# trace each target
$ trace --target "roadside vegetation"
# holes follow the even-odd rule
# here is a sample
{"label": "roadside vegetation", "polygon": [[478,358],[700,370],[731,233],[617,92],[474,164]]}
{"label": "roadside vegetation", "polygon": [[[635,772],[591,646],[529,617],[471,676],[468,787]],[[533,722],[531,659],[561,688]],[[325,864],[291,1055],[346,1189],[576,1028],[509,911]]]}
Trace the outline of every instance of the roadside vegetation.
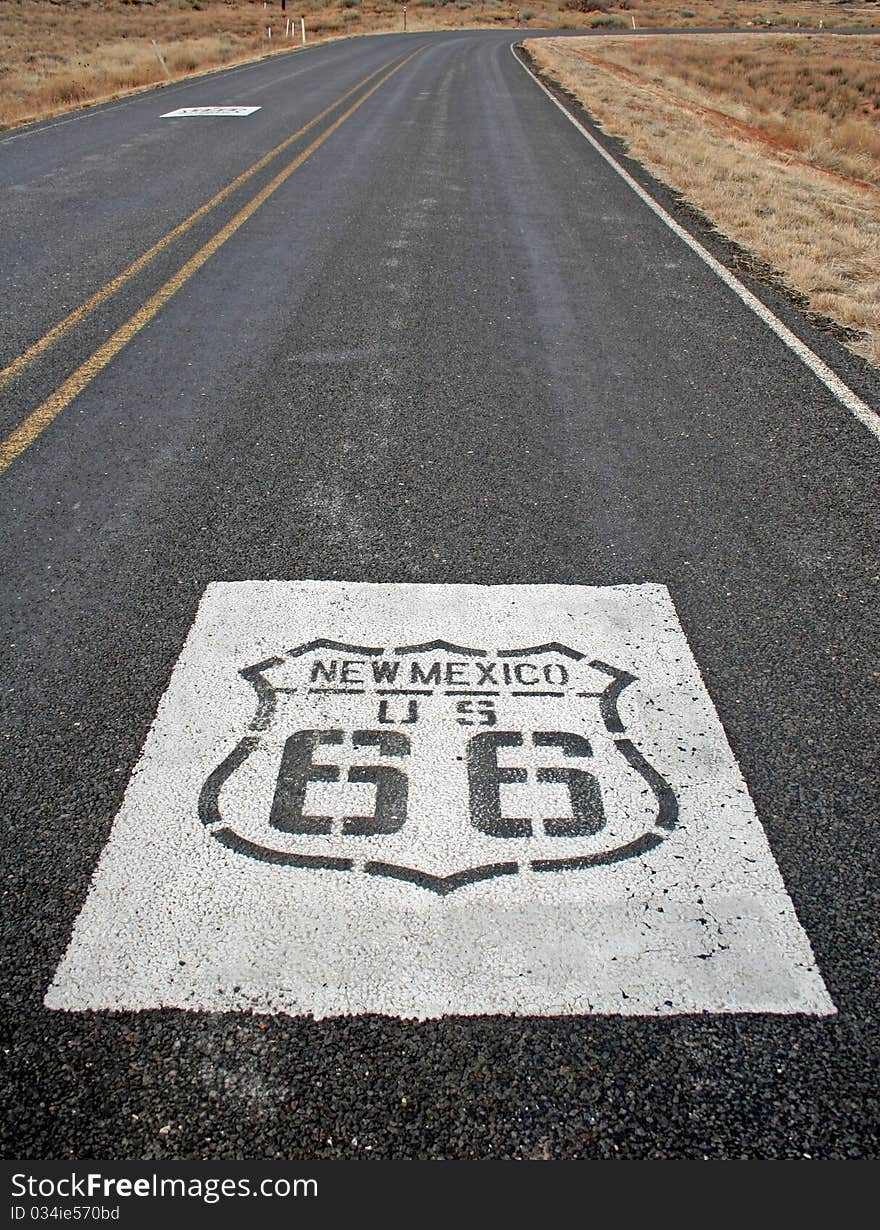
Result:
{"label": "roadside vegetation", "polygon": [[526,45],[539,69],[577,97],[606,132],[623,140],[630,154],[708,217],[716,229],[762,263],[754,266],[801,296],[813,313],[834,323],[851,349],[877,365],[880,360],[880,34],[837,38],[819,35],[678,36],[673,40],[659,35],[638,38],[531,40]]}
{"label": "roadside vegetation", "polygon": [[[155,38],[173,78],[285,50],[299,44],[299,36],[284,38],[287,22],[305,17],[309,42],[358,34],[403,29],[403,4],[398,0],[288,0],[284,12],[278,0],[93,0],[0,0],[0,127],[8,127],[165,80],[151,41]],[[461,27],[593,28],[607,30],[656,26],[709,26],[775,27],[788,25],[880,27],[880,3],[821,4],[806,0],[764,4],[749,0],[570,0],[417,0],[406,5],[409,31]]]}

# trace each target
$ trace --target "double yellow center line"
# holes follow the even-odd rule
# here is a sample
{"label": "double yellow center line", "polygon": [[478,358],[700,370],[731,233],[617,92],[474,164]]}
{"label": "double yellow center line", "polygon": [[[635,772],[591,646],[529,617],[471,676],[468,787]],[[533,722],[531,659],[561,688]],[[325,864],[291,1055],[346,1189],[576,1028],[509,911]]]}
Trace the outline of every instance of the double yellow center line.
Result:
{"label": "double yellow center line", "polygon": [[6,386],[30,363],[83,320],[217,205],[369,82],[375,83],[299,153],[188,260],[80,366],[0,444],[0,475],[22,453],[187,281],[331,135],[391,77],[408,63],[422,48],[418,48],[388,71],[388,63],[357,83],[295,133],[288,137],[191,214],[137,259],[0,371],[0,389]]}

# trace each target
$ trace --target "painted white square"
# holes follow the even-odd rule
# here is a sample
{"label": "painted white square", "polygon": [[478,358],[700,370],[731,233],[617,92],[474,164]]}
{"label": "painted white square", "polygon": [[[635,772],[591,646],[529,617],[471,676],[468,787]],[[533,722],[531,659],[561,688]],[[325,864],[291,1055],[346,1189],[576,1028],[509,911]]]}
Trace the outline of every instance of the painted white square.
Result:
{"label": "painted white square", "polygon": [[663,1014],[701,1012],[835,1012],[665,587],[394,585],[318,582],[234,582],[209,585],[153,725],[46,1002],[52,1008],[248,1010],[326,1016],[369,1012],[420,1018],[452,1014]]}
{"label": "painted white square", "polygon": [[202,107],[184,107],[164,114],[159,118],[227,117],[243,117],[248,116],[261,109],[259,106],[204,106]]}

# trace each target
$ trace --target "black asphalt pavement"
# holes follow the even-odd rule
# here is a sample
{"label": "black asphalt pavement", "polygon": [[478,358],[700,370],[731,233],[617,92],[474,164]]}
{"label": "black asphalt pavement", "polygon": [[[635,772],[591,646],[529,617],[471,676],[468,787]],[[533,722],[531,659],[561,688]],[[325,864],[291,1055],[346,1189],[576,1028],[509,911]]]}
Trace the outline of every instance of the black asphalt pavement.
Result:
{"label": "black asphalt pavement", "polygon": [[[513,59],[510,30],[353,39],[183,83],[0,136],[0,364],[7,364],[228,183],[369,75],[401,64],[164,303],[0,475],[3,740],[2,1085],[5,1154],[23,1157],[437,1158],[876,1157],[878,1141],[878,718],[878,441],[612,171]],[[651,1018],[304,1018],[178,1012],[61,1013],[42,1006],[163,691],[209,581],[263,578],[604,585],[651,580],[668,586],[838,1013],[829,1017],[746,1015]],[[378,75],[201,218],[1,389],[0,435],[11,433],[287,164],[385,74]],[[880,405],[880,379],[770,288],[757,292],[869,404]],[[248,119],[162,120],[176,106],[259,105]]]}

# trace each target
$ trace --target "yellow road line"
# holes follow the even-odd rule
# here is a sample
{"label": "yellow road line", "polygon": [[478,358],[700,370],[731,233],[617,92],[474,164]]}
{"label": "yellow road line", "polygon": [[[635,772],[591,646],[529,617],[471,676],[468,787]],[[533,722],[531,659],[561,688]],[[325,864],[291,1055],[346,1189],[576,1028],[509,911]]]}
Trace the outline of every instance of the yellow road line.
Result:
{"label": "yellow road line", "polygon": [[30,363],[94,311],[178,238],[189,230],[216,206],[304,135],[338,106],[388,67],[389,61],[357,83],[297,131],[288,137],[233,180],[166,234],[125,269],[109,281],[0,371],[0,389],[5,387]]}
{"label": "yellow road line", "polygon": [[66,380],[0,444],[0,475],[4,472],[13,462],[156,314],[161,308],[256,211],[314,151],[383,84],[413,58],[422,48],[418,49],[388,72],[300,153],[241,209],[169,279]]}

